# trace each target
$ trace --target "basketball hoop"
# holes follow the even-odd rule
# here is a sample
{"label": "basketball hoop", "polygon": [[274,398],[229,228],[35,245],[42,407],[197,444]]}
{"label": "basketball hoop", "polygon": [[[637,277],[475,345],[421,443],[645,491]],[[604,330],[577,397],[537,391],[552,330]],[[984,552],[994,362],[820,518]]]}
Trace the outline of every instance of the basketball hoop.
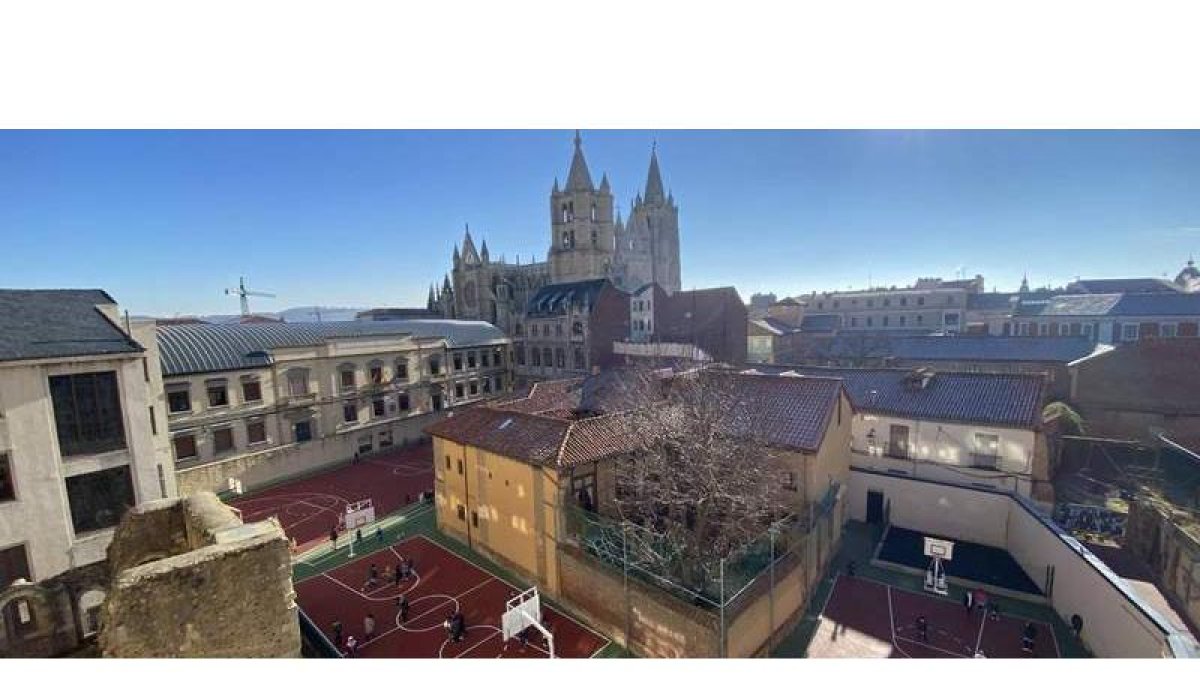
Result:
{"label": "basketball hoop", "polygon": [[542,618],[540,599],[537,587],[533,587],[506,602],[506,609],[502,616],[501,626],[502,638],[505,642],[510,640],[532,626],[542,633],[546,640],[550,658],[555,658],[553,635],[541,622]]}
{"label": "basketball hoop", "polygon": [[924,589],[928,592],[936,593],[944,596],[949,594],[945,569],[943,561],[951,561],[953,553],[954,541],[940,539],[932,537],[924,537],[924,554],[931,559],[925,575]]}

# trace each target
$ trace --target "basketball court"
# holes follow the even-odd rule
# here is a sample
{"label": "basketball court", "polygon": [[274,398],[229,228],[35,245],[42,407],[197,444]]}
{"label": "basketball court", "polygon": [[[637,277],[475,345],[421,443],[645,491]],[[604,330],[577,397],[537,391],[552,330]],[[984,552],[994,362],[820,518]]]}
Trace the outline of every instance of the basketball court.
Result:
{"label": "basketball court", "polygon": [[[297,601],[319,629],[332,639],[332,624],[341,622],[345,636],[354,636],[359,642],[358,657],[459,658],[546,658],[550,656],[582,658],[594,655],[610,643],[606,638],[539,601],[534,590],[515,587],[424,536],[415,536],[329,571],[295,583]],[[382,580],[374,587],[365,586],[372,563],[381,572],[387,567],[395,568],[402,557],[411,562],[414,574],[398,584]],[[454,612],[461,612],[467,629],[461,641],[452,641],[444,624]],[[553,636],[549,641],[535,625],[526,631],[527,643],[503,639],[506,631],[517,632],[534,621]],[[375,637],[363,641],[364,618],[372,613],[377,623]],[[396,600],[403,594],[410,604],[407,621],[402,621]]]}
{"label": "basketball court", "polygon": [[[1061,654],[1050,625],[1033,620],[1037,634],[1031,653],[1023,650],[1021,641],[1027,620],[1001,614],[995,621],[980,609],[967,610],[961,600],[936,594],[912,592],[864,578],[839,575],[820,617],[816,632],[808,648],[807,657],[815,658],[975,658],[977,653],[987,658],[1058,658]],[[926,620],[926,639],[922,639],[918,629],[918,616]]]}
{"label": "basketball court", "polygon": [[422,493],[433,490],[432,445],[426,444],[380,454],[366,455],[358,462],[269,488],[253,494],[232,499],[229,503],[242,512],[243,521],[252,522],[277,517],[288,537],[294,539],[300,551],[328,538],[331,527],[340,524],[348,507],[367,500],[373,504],[374,516],[381,517],[419,500]]}

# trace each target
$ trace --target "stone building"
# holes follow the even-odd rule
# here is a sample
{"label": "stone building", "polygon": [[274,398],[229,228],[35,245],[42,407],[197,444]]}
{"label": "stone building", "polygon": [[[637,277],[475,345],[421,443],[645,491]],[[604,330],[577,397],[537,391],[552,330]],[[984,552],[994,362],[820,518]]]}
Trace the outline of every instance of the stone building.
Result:
{"label": "stone building", "polygon": [[0,290],[0,589],[19,578],[34,581],[51,578],[68,570],[102,561],[115,525],[127,507],[146,501],[175,495],[175,485],[166,432],[161,380],[152,326],[122,321],[115,299],[100,290]]}
{"label": "stone building", "polygon": [[514,370],[521,379],[545,379],[587,374],[595,367],[605,368],[614,364],[613,345],[628,336],[630,310],[628,295],[616,288],[611,281],[601,278],[544,286],[531,298],[522,317],[513,327]]}
{"label": "stone building", "polygon": [[104,597],[106,551],[118,521],[129,506],[175,495],[175,483],[167,440],[158,356],[151,325],[121,320],[116,301],[102,290],[1,290],[0,295],[0,656],[49,656],[71,651],[97,632],[97,610]]}
{"label": "stone building", "polygon": [[[630,295],[630,332],[623,339],[633,344],[690,346],[704,355],[704,360],[732,363],[741,363],[747,359],[747,310],[734,287],[709,288],[669,293],[657,284],[651,282]],[[641,350],[626,349],[625,353],[636,353]]]}
{"label": "stone building", "polygon": [[181,493],[224,490],[232,477],[248,489],[351,459],[355,454],[379,451],[422,439],[421,428],[448,409],[498,395],[512,387],[510,342],[495,326],[482,322],[442,320],[212,325],[202,324],[160,326],[158,330],[169,427]]}
{"label": "stone building", "polygon": [[969,295],[983,291],[983,278],[978,275],[971,280],[945,281],[935,278],[918,279],[914,285],[907,287],[874,288],[860,291],[839,291],[816,293],[799,298],[807,302],[807,312],[813,314],[830,314],[838,317],[838,330],[842,332],[858,331],[917,334],[935,332],[962,333],[965,325],[964,313],[967,307]]}
{"label": "stone building", "polygon": [[597,187],[594,183],[582,149],[582,139],[577,132],[574,141],[574,150],[566,181],[561,185],[556,177],[550,195],[550,241],[546,261],[509,262],[503,257],[493,258],[484,239],[478,249],[468,227],[460,247],[455,244],[451,271],[438,287],[432,286],[428,306],[449,318],[489,321],[512,336],[518,323],[523,323],[530,302],[545,286],[605,279],[626,293],[654,281],[671,293],[680,290],[678,207],[671,193],[665,191],[655,147],[652,152],[644,191],[633,197],[628,222],[615,212],[615,197],[605,174]]}

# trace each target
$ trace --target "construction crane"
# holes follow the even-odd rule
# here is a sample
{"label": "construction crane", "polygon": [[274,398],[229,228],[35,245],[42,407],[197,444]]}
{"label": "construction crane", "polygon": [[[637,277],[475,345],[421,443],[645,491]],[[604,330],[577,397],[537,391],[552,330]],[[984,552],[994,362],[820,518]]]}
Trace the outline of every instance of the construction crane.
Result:
{"label": "construction crane", "polygon": [[239,277],[239,286],[236,288],[228,288],[224,291],[226,295],[236,295],[240,298],[241,314],[244,317],[250,316],[248,297],[257,297],[272,298],[276,297],[274,294],[247,290],[245,286],[244,277]]}

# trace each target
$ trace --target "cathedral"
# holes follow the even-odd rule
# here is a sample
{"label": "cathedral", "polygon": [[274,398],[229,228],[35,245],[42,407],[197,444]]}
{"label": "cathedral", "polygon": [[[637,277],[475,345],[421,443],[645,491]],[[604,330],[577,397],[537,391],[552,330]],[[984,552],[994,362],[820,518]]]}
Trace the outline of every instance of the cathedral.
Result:
{"label": "cathedral", "polygon": [[605,278],[628,294],[654,281],[670,294],[680,290],[680,270],[678,208],[672,194],[664,189],[656,148],[652,147],[645,187],[631,202],[628,219],[623,221],[618,208],[614,216],[614,199],[606,173],[602,174],[599,186],[594,185],[583,151],[581,135],[576,131],[573,156],[565,183],[561,185],[556,177],[549,198],[551,239],[545,262],[509,263],[503,258],[492,260],[485,240],[477,249],[468,226],[461,247],[455,244],[451,271],[439,286],[431,286],[427,306],[445,317],[488,321],[511,333],[537,291],[549,285]]}

